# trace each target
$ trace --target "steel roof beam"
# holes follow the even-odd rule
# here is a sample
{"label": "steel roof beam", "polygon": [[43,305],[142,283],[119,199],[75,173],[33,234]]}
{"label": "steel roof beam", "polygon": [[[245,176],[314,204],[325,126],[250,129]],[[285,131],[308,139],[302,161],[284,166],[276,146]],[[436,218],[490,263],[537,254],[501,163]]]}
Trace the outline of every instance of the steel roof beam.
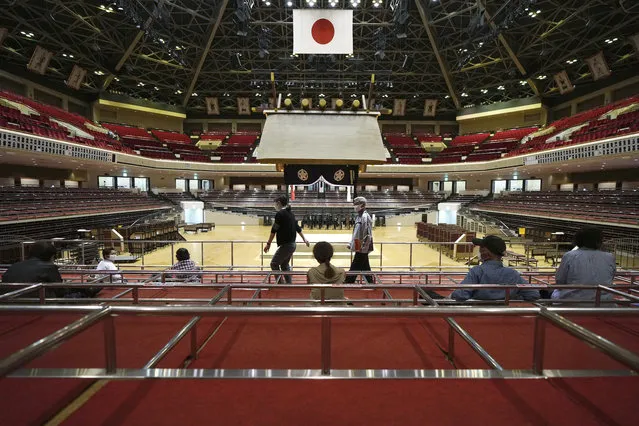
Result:
{"label": "steel roof beam", "polygon": [[182,103],[183,107],[186,107],[194,89],[207,56],[210,50],[219,26],[223,18],[228,4],[228,0],[223,0],[216,18],[215,21],[211,27],[205,47],[201,55],[190,83],[185,93],[184,99]]}
{"label": "steel roof beam", "polygon": [[426,12],[420,0],[417,0],[416,3],[422,22],[426,31],[433,50],[446,83],[449,93],[457,109],[461,109],[461,104],[453,86],[451,74],[448,67],[439,51],[437,41]]}
{"label": "steel roof beam", "polygon": [[[536,84],[532,78],[528,77],[528,73],[520,61],[503,34],[504,33],[499,32],[498,39],[521,74],[522,76],[526,77],[526,81],[536,96],[540,96],[540,92]],[[483,9],[483,14],[493,31],[497,31],[498,29],[486,7],[485,0],[477,0],[478,6]]]}

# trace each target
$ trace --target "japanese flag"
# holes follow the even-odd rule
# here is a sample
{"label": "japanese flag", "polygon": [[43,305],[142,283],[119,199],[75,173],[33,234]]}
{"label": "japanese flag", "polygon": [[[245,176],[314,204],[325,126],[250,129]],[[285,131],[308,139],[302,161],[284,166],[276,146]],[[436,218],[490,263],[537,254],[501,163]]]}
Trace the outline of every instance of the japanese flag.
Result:
{"label": "japanese flag", "polygon": [[293,9],[293,54],[353,54],[353,10]]}

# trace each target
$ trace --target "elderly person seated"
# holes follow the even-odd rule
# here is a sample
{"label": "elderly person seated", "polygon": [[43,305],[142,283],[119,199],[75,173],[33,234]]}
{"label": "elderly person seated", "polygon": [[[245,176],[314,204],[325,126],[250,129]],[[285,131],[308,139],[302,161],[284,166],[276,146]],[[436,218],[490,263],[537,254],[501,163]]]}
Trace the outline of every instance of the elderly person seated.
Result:
{"label": "elderly person seated", "polygon": [[[460,284],[486,284],[509,285],[528,284],[520,274],[514,269],[503,266],[502,259],[507,249],[505,241],[496,235],[489,235],[482,239],[474,238],[472,243],[480,247],[480,256],[482,263],[472,268]],[[465,301],[469,299],[482,300],[501,300],[505,299],[505,290],[495,289],[457,289],[451,294],[451,298],[458,301]],[[538,290],[521,288],[516,288],[511,290],[510,295],[511,299],[521,299],[529,301],[539,299],[540,295]]]}

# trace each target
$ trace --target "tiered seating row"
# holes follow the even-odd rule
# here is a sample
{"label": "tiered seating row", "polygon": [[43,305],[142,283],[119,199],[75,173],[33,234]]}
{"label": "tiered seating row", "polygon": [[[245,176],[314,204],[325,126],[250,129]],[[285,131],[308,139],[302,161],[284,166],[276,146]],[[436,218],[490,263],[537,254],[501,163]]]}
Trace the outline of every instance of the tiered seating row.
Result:
{"label": "tiered seating row", "polygon": [[[370,206],[374,208],[390,208],[406,206],[427,205],[433,205],[443,200],[444,196],[439,193],[412,191],[408,192],[394,191],[366,191],[358,193],[367,198]],[[225,190],[217,191],[217,190],[199,194],[198,198],[202,201],[244,207],[271,206],[274,198],[281,193],[277,191],[250,190],[240,191]],[[318,198],[318,193],[313,191],[301,191],[296,193],[295,204],[313,204],[332,205],[339,207],[346,205],[345,194],[332,191],[324,193],[322,198]]]}
{"label": "tiered seating row", "polygon": [[578,219],[639,225],[639,193],[632,191],[603,191],[599,192],[557,192],[511,193],[492,200],[483,201],[470,207],[473,209],[509,213],[530,214],[541,216],[559,217],[569,219]]}
{"label": "tiered seating row", "polygon": [[20,220],[73,215],[90,214],[147,209],[157,209],[167,207],[165,203],[150,197],[146,194],[119,190],[101,189],[40,188],[36,187],[0,187],[0,221]]}

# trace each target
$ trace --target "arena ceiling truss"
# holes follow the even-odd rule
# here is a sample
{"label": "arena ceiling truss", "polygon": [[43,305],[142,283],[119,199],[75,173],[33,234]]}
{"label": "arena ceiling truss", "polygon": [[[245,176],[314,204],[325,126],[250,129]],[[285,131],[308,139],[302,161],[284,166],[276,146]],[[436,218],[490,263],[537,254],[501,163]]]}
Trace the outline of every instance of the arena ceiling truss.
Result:
{"label": "arena ceiling truss", "polygon": [[271,92],[270,73],[275,72],[277,90],[297,102],[301,97],[354,98],[368,93],[371,74],[376,74],[375,99],[383,107],[392,108],[394,98],[407,98],[407,116],[422,116],[425,99],[437,99],[439,112],[452,112],[462,108],[534,96],[553,98],[560,96],[552,75],[565,69],[575,86],[587,86],[594,82],[584,59],[602,51],[614,76],[638,68],[637,54],[628,39],[639,29],[639,2],[627,0],[358,0],[314,0],[314,7],[354,8],[354,55],[292,55],[292,7],[309,7],[309,0],[0,0],[0,26],[9,30],[0,52],[0,68],[26,74],[26,66],[37,44],[55,53],[45,77],[52,88],[62,87],[75,63],[89,71],[87,80],[80,90],[90,99],[105,91],[186,107],[191,114],[204,114],[206,96],[218,96],[222,114],[236,114],[236,97],[250,97],[254,107],[266,103]]}

